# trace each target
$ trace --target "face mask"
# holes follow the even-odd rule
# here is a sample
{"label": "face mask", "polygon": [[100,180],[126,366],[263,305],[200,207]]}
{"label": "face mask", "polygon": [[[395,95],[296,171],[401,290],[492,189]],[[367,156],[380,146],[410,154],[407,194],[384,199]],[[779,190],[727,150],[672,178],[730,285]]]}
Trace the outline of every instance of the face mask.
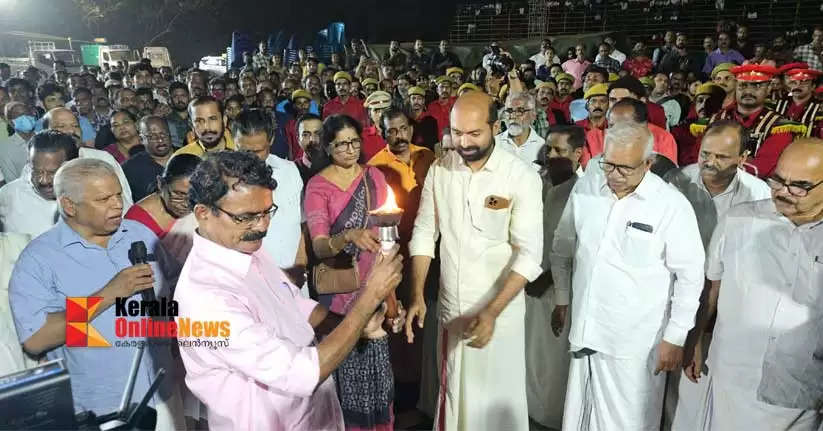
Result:
{"label": "face mask", "polygon": [[16,131],[22,133],[29,133],[33,131],[35,127],[36,123],[35,117],[28,115],[21,115],[13,120],[12,123]]}

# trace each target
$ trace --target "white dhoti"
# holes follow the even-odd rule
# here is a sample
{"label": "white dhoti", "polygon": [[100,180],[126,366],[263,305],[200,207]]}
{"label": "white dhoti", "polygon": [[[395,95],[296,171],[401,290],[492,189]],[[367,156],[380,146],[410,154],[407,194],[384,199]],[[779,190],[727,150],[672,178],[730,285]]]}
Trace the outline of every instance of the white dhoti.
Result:
{"label": "white dhoti", "polygon": [[480,349],[468,347],[468,341],[463,339],[463,333],[472,315],[461,316],[439,325],[438,359],[441,366],[441,384],[435,418],[435,429],[439,431],[529,431],[526,392],[525,341],[524,332],[524,293],[516,296],[496,320],[493,336],[487,345]]}
{"label": "white dhoti", "polygon": [[781,407],[768,404],[757,400],[757,391],[734,384],[720,384],[716,378],[712,378],[709,382],[710,388],[709,392],[706,425],[702,431],[720,431],[731,430],[764,431],[784,430],[799,431],[817,431],[822,425],[821,420],[822,414],[816,411]]}
{"label": "white dhoti", "polygon": [[656,347],[645,358],[616,358],[600,353],[596,353],[578,358],[571,357],[568,386],[565,404],[563,426],[563,431],[610,431],[621,430],[644,431],[659,430],[663,404],[665,373],[653,376],[657,358]]}
{"label": "white dhoti", "polygon": [[[682,370],[675,372],[670,372],[668,377],[666,398],[665,415],[663,430],[680,431],[692,431],[704,429],[705,423],[710,376],[708,368],[704,367],[704,371],[697,383],[694,383],[685,376]],[[711,334],[706,334],[703,339],[704,365],[711,340]]]}
{"label": "white dhoti", "polygon": [[554,308],[554,292],[550,289],[540,297],[526,296],[525,334],[526,358],[526,384],[529,416],[535,421],[546,427],[560,429],[562,422],[570,358],[568,336],[568,317],[560,337],[555,337],[551,329],[551,315]]}

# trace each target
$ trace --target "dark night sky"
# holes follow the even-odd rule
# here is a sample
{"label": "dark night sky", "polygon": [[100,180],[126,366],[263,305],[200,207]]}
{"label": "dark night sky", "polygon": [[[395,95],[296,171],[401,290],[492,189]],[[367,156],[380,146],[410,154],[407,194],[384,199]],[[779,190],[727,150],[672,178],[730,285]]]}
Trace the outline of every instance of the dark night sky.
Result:
{"label": "dark night sky", "polygon": [[[405,41],[420,37],[427,41],[435,41],[447,36],[449,22],[454,14],[454,1],[422,0],[365,0],[333,1],[327,0],[279,1],[229,0],[222,10],[196,13],[178,20],[174,31],[165,37],[162,44],[169,48],[175,64],[187,64],[205,55],[217,54],[230,44],[232,30],[248,31],[255,40],[280,29],[311,35],[333,21],[344,21],[347,37],[362,37],[371,42],[387,42],[390,38]],[[122,18],[120,22],[109,22],[101,26],[99,32],[86,27],[72,0],[0,0],[0,29],[42,33],[59,36],[70,36],[76,39],[89,39],[100,36],[108,39],[110,43],[126,43],[134,47],[140,46],[147,37],[144,30],[132,20]],[[0,35],[3,49],[10,46],[8,36]]]}

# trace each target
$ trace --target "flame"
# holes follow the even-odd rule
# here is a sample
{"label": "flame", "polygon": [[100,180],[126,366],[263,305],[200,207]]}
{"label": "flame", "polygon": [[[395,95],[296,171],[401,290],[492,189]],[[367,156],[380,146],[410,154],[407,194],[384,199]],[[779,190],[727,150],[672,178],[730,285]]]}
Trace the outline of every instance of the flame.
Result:
{"label": "flame", "polygon": [[376,209],[373,213],[391,213],[400,211],[400,209],[397,205],[396,201],[395,196],[391,187],[387,185],[387,195],[386,200],[383,205]]}

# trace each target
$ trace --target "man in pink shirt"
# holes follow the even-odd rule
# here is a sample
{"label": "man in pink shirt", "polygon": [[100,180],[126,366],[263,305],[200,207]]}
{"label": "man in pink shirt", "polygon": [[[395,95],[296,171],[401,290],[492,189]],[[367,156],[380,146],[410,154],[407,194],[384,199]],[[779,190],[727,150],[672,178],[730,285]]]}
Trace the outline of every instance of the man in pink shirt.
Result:
{"label": "man in pink shirt", "polygon": [[218,152],[201,163],[190,179],[189,201],[199,225],[193,240],[193,247],[181,273],[175,293],[181,319],[189,318],[193,322],[216,322],[219,328],[210,333],[207,329],[199,338],[179,335],[181,356],[186,369],[186,385],[207,407],[210,430],[344,430],[343,418],[333,379],[329,377],[361,337],[384,336],[382,300],[399,284],[402,268],[401,259],[395,250],[380,256],[352,310],[344,317],[331,313],[324,307],[303,296],[261,247],[271,216],[277,211],[272,192],[277,187],[270,168],[250,152]]}
{"label": "man in pink shirt", "polygon": [[585,46],[582,44],[578,44],[575,48],[576,57],[568,60],[561,65],[563,70],[575,78],[574,87],[575,90],[582,87],[582,75],[591,64],[591,62],[585,59]]}
{"label": "man in pink shirt", "polygon": [[[648,122],[645,102],[630,97],[626,97],[613,105],[609,111],[607,124],[611,125],[623,122],[632,122],[646,125],[653,136],[654,140],[653,151],[669,159],[676,165],[677,161],[677,148],[676,143],[672,135],[664,129]],[[590,159],[604,152],[604,142],[605,130],[594,128],[586,133],[586,142],[581,160],[581,164],[585,167]]]}

